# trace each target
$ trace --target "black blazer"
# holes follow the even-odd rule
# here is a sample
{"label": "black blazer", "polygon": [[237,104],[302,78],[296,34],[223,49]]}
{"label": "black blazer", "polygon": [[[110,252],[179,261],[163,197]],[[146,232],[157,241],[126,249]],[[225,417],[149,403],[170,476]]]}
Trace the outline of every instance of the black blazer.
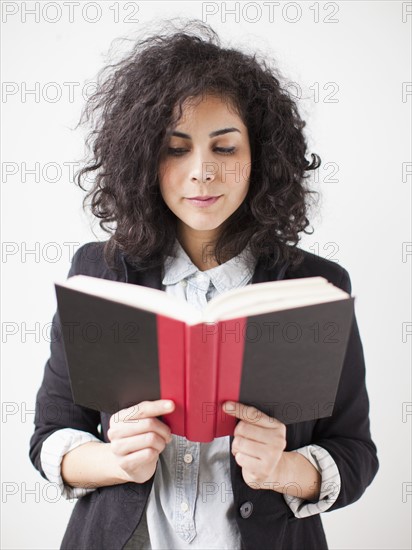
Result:
{"label": "black blazer", "polygon": [[[348,505],[359,499],[375,476],[379,466],[376,447],[371,438],[369,420],[369,404],[365,381],[365,369],[362,345],[355,317],[353,322],[334,409],[332,417],[314,421],[307,421],[287,426],[287,452],[312,443],[326,448],[337,464],[342,482],[339,497],[328,512]],[[301,519],[296,518],[281,494],[268,489],[253,490],[243,480],[240,467],[230,452],[230,469],[237,524],[241,535],[243,549],[253,550],[257,548],[279,550],[327,550],[327,543],[319,514]],[[99,488],[79,499],[74,508],[61,544],[61,550],[122,550],[140,521],[153,483],[154,476],[143,484],[131,482]],[[45,366],[44,377],[36,398],[35,429],[30,441],[30,460],[43,477],[47,479],[41,467],[40,454],[43,441],[56,430],[67,427],[88,431],[106,443],[110,415],[73,404],[57,310],[53,319],[51,354]],[[118,251],[116,258],[116,270],[109,269],[103,258],[103,242],[91,242],[80,247],[74,255],[68,277],[80,274],[138,284],[161,289],[161,268],[138,272],[128,264],[123,253]],[[295,271],[286,263],[268,271],[258,261],[251,284],[274,280],[318,276],[322,276],[350,294],[351,284],[348,272],[338,264],[304,251],[304,261]],[[251,514],[245,513],[245,508],[253,510]],[[59,414],[48,414],[52,409]]]}

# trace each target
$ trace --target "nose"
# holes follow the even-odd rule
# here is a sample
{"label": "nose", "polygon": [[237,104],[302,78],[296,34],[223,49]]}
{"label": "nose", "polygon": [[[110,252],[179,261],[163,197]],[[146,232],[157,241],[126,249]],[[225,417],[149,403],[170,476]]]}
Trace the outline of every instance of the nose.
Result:
{"label": "nose", "polygon": [[217,172],[217,167],[216,163],[206,160],[200,155],[193,159],[193,164],[191,168],[190,174],[190,178],[192,182],[196,183],[197,182],[205,183],[209,183],[213,181]]}

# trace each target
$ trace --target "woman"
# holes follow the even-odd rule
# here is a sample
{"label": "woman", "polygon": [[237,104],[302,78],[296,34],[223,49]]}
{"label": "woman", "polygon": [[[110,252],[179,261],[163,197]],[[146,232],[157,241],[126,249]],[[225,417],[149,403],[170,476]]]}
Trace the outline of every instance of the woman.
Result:
{"label": "woman", "polygon": [[[307,215],[311,191],[304,185],[309,172],[319,167],[320,158],[312,154],[313,163],[306,161],[307,146],[303,133],[304,124],[292,99],[282,88],[277,71],[264,60],[221,46],[217,36],[207,25],[194,21],[178,31],[160,33],[136,43],[131,52],[101,81],[86,110],[88,118],[97,113],[91,162],[78,173],[78,184],[90,172],[96,176],[84,202],[91,197],[92,212],[111,236],[105,243],[93,242],[82,246],[74,256],[69,275],[84,274],[159,288],[202,309],[212,297],[233,288],[265,281],[321,275],[350,294],[351,284],[347,271],[337,264],[298,249],[299,233],[309,225]],[[287,426],[242,403],[230,404],[224,411],[239,418],[233,437],[221,437],[208,444],[192,442],[170,433],[168,426],[157,417],[172,411],[175,404],[166,400],[139,403],[112,416],[73,404],[62,342],[56,337],[37,398],[36,425],[30,447],[30,458],[43,477],[59,484],[65,497],[79,497],[60,548],[134,549],[139,548],[222,548],[327,549],[319,513],[341,508],[359,499],[378,471],[378,460],[369,427],[369,410],[362,345],[354,320],[332,417]],[[58,406],[59,415],[46,415],[51,405]],[[59,331],[58,311],[53,320],[54,330]]]}

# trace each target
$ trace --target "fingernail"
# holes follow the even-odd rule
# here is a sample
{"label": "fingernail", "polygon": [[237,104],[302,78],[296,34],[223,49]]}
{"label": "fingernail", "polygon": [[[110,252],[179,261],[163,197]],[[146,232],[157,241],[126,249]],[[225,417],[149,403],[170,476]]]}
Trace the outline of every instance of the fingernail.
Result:
{"label": "fingernail", "polygon": [[173,403],[170,401],[168,401],[163,404],[163,408],[166,410],[171,410],[173,406]]}

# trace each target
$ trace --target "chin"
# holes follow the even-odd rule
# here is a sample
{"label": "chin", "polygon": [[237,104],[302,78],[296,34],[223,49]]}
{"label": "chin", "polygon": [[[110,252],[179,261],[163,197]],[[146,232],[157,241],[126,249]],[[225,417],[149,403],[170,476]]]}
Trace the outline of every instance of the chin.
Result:
{"label": "chin", "polygon": [[192,230],[199,231],[214,231],[218,228],[219,228],[221,224],[214,225],[196,224],[187,224]]}

